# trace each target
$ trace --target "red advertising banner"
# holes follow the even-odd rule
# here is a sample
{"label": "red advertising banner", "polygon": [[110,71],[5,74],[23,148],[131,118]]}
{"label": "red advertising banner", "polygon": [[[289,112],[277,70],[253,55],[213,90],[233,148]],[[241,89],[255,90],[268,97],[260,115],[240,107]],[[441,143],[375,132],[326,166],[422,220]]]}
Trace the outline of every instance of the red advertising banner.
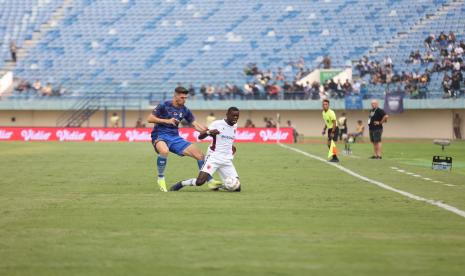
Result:
{"label": "red advertising banner", "polygon": [[[82,141],[105,142],[146,142],[151,141],[151,129],[139,128],[41,128],[33,127],[29,128],[15,127],[0,127],[0,141]],[[238,128],[235,141],[240,142],[269,143],[276,143],[278,139],[283,143],[293,143],[293,132],[292,128],[283,128],[278,130],[275,128]],[[191,142],[200,142],[197,138],[199,134],[194,128],[181,128],[179,131],[181,137]],[[211,140],[207,138],[205,142]]]}

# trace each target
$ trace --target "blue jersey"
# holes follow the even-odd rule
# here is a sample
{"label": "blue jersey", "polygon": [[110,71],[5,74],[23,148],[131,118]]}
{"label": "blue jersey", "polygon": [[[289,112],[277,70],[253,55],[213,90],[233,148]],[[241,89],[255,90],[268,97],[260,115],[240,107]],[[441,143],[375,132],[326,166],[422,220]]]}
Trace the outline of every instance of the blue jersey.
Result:
{"label": "blue jersey", "polygon": [[[174,118],[180,122],[184,119],[189,123],[192,123],[195,119],[193,115],[189,109],[185,106],[179,107],[174,107],[171,101],[166,101],[161,103],[154,108],[151,114],[162,119],[169,119]],[[164,134],[177,136],[179,135],[178,130],[178,126],[170,124],[160,124],[156,123],[152,131],[152,135],[160,135]]]}

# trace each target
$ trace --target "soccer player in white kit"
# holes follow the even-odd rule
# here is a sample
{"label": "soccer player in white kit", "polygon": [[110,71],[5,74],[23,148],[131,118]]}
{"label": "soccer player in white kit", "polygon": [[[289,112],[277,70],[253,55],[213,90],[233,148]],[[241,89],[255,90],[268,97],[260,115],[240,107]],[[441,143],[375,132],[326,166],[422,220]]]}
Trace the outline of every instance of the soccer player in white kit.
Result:
{"label": "soccer player in white kit", "polygon": [[[201,139],[205,139],[208,135],[213,138],[206,155],[205,162],[199,173],[199,177],[181,181],[173,185],[170,189],[170,191],[177,191],[186,186],[202,186],[217,170],[224,183],[227,178],[239,178],[232,161],[235,153],[235,148],[233,145],[237,128],[237,123],[239,116],[239,109],[235,107],[230,107],[227,112],[225,119],[213,121],[207,131],[201,133],[198,138]],[[215,190],[221,188],[220,186],[211,188]],[[240,187],[234,191],[240,191]]]}

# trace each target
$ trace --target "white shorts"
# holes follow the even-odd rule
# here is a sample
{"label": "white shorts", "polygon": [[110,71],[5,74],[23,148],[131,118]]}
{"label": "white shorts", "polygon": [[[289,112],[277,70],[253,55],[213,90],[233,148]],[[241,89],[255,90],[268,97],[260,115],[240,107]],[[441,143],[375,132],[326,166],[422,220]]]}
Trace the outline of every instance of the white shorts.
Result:
{"label": "white shorts", "polygon": [[219,161],[212,158],[208,154],[205,159],[205,163],[201,169],[201,171],[208,173],[211,177],[217,170],[223,182],[227,177],[234,178],[238,178],[238,175],[236,170],[233,164],[232,160],[226,161]]}

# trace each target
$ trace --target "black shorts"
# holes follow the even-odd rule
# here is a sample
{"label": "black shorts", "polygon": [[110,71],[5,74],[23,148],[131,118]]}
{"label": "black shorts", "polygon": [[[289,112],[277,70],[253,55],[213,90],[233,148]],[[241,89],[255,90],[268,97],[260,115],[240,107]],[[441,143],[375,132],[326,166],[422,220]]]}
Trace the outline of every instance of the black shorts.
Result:
{"label": "black shorts", "polygon": [[369,130],[370,141],[373,143],[378,143],[382,141],[382,135],[383,129],[377,129],[373,130]]}
{"label": "black shorts", "polygon": [[[339,131],[338,127],[336,127],[333,138],[332,139],[333,141],[337,142],[338,141]],[[330,141],[331,140],[330,134],[331,136],[331,129],[329,129],[327,130],[328,134],[327,133],[328,137],[328,141]]]}

